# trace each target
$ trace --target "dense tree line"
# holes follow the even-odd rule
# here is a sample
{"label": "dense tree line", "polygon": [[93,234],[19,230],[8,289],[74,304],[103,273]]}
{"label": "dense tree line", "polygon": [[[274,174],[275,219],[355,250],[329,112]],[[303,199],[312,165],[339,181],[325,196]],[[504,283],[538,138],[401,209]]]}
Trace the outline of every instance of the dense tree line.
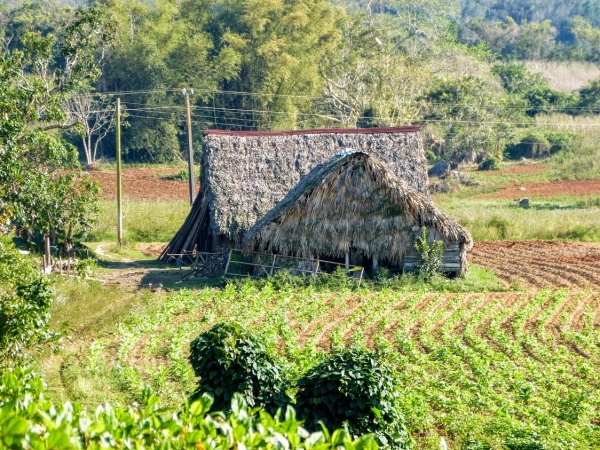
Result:
{"label": "dense tree line", "polygon": [[[195,139],[199,145],[203,128],[270,130],[333,126],[341,127],[423,124],[447,142],[446,152],[488,151],[498,153],[518,136],[513,124],[526,122],[538,114],[594,112],[597,101],[597,82],[570,96],[556,91],[517,63],[521,59],[569,58],[594,60],[600,52],[600,32],[591,16],[579,17],[594,9],[568,9],[540,7],[546,13],[526,14],[510,3],[503,3],[509,17],[501,16],[494,3],[435,0],[376,0],[364,2],[343,0],[98,0],[95,4],[112,24],[110,43],[93,50],[93,81],[71,90],[60,99],[62,137],[79,148],[81,158],[91,165],[98,157],[114,157],[114,95],[119,92],[125,111],[123,145],[125,161],[163,162],[184,159],[186,145],[182,88],[193,89],[192,116]],[[21,51],[24,37],[32,33],[42,39],[61,39],[67,32],[65,26],[78,11],[61,3],[35,2],[0,6],[0,15],[5,53]],[[564,12],[573,41],[560,41],[561,25],[545,19],[560,10]],[[505,82],[508,75],[522,77],[528,88],[515,90]],[[57,73],[63,60],[59,54],[47,67]]]}
{"label": "dense tree line", "polygon": [[541,23],[549,19],[557,30],[560,41],[573,42],[575,37],[572,32],[571,22],[574,17],[579,16],[585,18],[593,27],[600,27],[600,0],[594,0],[575,1],[567,0],[461,0],[461,10],[463,21],[467,22],[476,18],[482,19],[488,22],[504,22],[510,16],[516,23],[533,22]]}

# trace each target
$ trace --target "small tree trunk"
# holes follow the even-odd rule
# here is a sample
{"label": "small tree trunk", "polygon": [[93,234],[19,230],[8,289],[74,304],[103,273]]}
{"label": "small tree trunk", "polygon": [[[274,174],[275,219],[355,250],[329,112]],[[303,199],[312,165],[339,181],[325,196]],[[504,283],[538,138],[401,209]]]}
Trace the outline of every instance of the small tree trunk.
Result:
{"label": "small tree trunk", "polygon": [[44,253],[43,264],[44,272],[47,272],[48,268],[51,266],[52,262],[51,258],[50,239],[50,235],[47,233],[45,233],[43,238],[44,244]]}

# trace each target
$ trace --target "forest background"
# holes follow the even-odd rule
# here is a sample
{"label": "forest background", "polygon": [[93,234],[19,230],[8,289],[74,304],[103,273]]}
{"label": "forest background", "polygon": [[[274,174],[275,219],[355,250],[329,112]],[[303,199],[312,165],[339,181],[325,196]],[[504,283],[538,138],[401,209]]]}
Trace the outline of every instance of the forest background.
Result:
{"label": "forest background", "polygon": [[[595,65],[600,57],[600,0],[573,3],[562,1],[387,0],[371,1],[335,0],[158,0],[151,2],[132,0],[105,0],[88,5],[75,2],[5,2],[0,5],[0,26],[5,53],[21,49],[23,34],[33,31],[41,36],[62,36],[79,7],[101,9],[113,26],[110,44],[95,48],[99,77],[73,90],[61,100],[65,114],[59,134],[78,148],[80,159],[87,164],[114,159],[114,114],[116,93],[120,95],[127,119],[122,142],[127,163],[163,163],[184,160],[187,147],[182,88],[195,90],[191,97],[196,159],[198,163],[203,129],[274,130],[337,126],[358,127],[421,124],[427,128],[430,162],[482,151],[501,157],[507,148],[524,141],[539,146],[512,156],[554,152],[569,147],[576,135],[537,132],[536,121],[553,113],[574,116],[597,114],[600,107],[600,69]],[[587,75],[581,86],[561,88],[533,69],[532,61],[570,61]]]}

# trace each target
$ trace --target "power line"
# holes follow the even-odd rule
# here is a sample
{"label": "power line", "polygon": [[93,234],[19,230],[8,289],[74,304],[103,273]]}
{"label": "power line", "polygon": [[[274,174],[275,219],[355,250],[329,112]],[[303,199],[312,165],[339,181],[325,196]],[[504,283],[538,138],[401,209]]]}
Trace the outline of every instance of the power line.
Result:
{"label": "power line", "polygon": [[[508,104],[504,102],[473,103],[471,102],[431,102],[415,102],[413,106],[421,106],[425,105],[438,106],[453,106],[458,107],[473,106],[487,108],[499,108],[534,111],[581,111],[600,112],[600,109],[591,109],[587,107],[579,106],[556,107],[554,106],[536,106],[517,104]],[[221,95],[248,96],[268,98],[272,97],[293,98],[299,98],[322,101],[327,99],[322,95],[319,96],[302,94],[278,94],[234,91],[211,89],[196,89],[196,92],[202,92]],[[182,89],[174,88],[166,89],[137,90],[133,91],[118,91],[102,93],[91,93],[95,96],[108,96],[131,95],[162,92],[163,93],[176,92],[180,92]],[[138,105],[144,105],[146,104],[134,103]],[[163,106],[156,105],[158,108]],[[407,102],[408,105],[413,102]]]}

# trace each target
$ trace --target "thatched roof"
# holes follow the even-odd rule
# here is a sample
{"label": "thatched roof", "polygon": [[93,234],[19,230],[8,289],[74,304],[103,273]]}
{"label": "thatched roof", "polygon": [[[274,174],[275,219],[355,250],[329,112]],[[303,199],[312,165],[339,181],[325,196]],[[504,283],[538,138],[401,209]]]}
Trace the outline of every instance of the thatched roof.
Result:
{"label": "thatched roof", "polygon": [[311,170],[345,148],[349,148],[374,155],[386,164],[394,174],[400,177],[416,190],[428,197],[427,164],[418,127],[395,127],[389,128],[355,129],[332,129],[279,132],[246,132],[206,131],[203,143],[203,156],[200,179],[201,191],[186,222],[167,248],[165,253],[178,253],[184,250],[192,250],[196,245],[199,250],[215,250],[215,236],[237,245],[241,243],[244,233],[279,202]]}
{"label": "thatched roof", "polygon": [[460,245],[461,253],[465,253],[472,248],[473,243],[468,230],[438,210],[430,198],[393,173],[384,163],[372,156],[362,152],[355,152],[346,155],[336,156],[315,168],[306,176],[271,210],[250,229],[244,238],[244,250],[249,251],[258,251],[310,258],[323,257],[341,257],[353,250],[361,250],[367,257],[377,256],[379,260],[398,264],[402,263],[404,255],[412,252],[414,239],[422,226],[427,226],[430,238]]}

